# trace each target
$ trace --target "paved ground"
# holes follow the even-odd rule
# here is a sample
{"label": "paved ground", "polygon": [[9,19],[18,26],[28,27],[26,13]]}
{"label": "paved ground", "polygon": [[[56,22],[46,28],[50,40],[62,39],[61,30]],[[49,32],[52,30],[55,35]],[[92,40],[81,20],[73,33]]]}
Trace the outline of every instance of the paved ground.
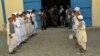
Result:
{"label": "paved ground", "polygon": [[[6,34],[3,32],[0,33],[0,56],[79,56],[78,53],[79,51],[75,48],[74,44],[74,40],[70,40],[68,39],[68,35],[70,32],[71,31],[65,28],[50,28],[48,29],[43,31],[39,31],[37,36],[33,37],[29,42],[28,40],[28,43],[23,45],[21,49],[17,51],[17,53],[13,55],[8,54],[8,51],[6,41]],[[85,52],[85,56],[100,56],[100,30],[96,29],[94,30],[87,30],[88,38],[88,42],[87,46],[88,45],[87,49],[88,49],[86,53]]]}

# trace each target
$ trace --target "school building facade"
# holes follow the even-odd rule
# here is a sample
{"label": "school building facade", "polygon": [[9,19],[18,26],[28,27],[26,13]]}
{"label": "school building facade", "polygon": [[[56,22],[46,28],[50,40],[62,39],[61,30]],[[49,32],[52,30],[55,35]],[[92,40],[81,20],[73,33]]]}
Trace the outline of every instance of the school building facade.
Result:
{"label": "school building facade", "polygon": [[[41,27],[40,19],[39,18],[38,13],[41,7],[41,1],[43,0],[0,0],[0,30],[2,30],[4,25],[7,23],[7,18],[11,16],[11,14],[15,12],[19,12],[29,10],[34,8],[36,10],[36,14],[39,27]],[[99,21],[100,21],[99,17],[100,19],[100,0],[70,0],[71,7],[73,8],[77,6],[81,8],[82,15],[84,16],[84,20],[86,21],[86,25],[89,27],[96,26],[96,27],[100,27]]]}

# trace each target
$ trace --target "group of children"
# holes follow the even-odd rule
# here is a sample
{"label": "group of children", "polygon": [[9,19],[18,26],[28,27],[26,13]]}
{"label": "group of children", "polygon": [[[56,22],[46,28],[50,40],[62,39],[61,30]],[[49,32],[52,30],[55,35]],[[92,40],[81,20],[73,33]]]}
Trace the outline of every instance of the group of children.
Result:
{"label": "group of children", "polygon": [[73,36],[75,40],[76,44],[76,49],[77,47],[80,51],[81,52],[85,52],[86,50],[87,37],[86,30],[85,21],[83,20],[83,16],[81,15],[80,8],[79,7],[75,7],[74,10],[72,19],[73,25],[72,29],[73,31]]}
{"label": "group of children", "polygon": [[[25,42],[31,38],[29,37],[31,37],[37,34],[37,29],[38,27],[36,19],[35,10],[28,10],[27,13],[23,12],[17,12],[13,13],[11,17],[8,18],[7,27],[7,40],[9,51],[10,55],[11,54],[15,53],[16,50],[20,48],[20,47],[23,43],[27,43]],[[72,26],[73,30],[73,37],[75,38],[76,42],[76,47],[80,49],[79,50],[82,52],[85,52],[86,50],[87,35],[86,34],[85,23],[83,19],[83,16],[81,15],[80,8],[79,7],[75,7],[73,14],[72,20],[73,24],[72,23],[73,27]]]}
{"label": "group of children", "polygon": [[28,10],[26,14],[26,12],[14,12],[11,17],[8,18],[7,27],[7,42],[9,50],[10,55],[11,54],[13,54],[17,51],[16,50],[20,48],[22,44],[27,42],[31,37],[37,34],[37,28],[38,28],[36,19],[35,10]]}

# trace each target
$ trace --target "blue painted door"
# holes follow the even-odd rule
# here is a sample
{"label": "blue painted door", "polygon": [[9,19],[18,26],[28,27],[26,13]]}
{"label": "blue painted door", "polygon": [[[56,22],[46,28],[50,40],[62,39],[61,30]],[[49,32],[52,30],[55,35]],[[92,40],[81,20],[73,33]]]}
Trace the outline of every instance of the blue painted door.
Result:
{"label": "blue painted door", "polygon": [[81,8],[81,12],[84,17],[85,23],[86,21],[86,26],[91,27],[92,25],[92,12],[91,14],[92,10],[92,0],[71,0],[71,7],[73,8],[77,6]]}
{"label": "blue painted door", "polygon": [[38,25],[38,28],[41,28],[41,23],[38,13],[41,7],[41,0],[23,0],[24,4],[24,9],[25,11],[35,9],[36,11],[36,17]]}

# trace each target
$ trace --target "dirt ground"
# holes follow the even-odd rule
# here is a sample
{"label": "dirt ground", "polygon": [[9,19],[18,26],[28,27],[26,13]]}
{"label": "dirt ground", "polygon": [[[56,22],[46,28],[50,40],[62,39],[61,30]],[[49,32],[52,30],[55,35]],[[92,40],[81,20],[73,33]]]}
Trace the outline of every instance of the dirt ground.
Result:
{"label": "dirt ground", "polygon": [[[9,54],[8,51],[7,43],[6,38],[6,34],[5,32],[1,32],[0,35],[0,56],[79,56],[78,52],[79,52],[75,47],[75,45],[74,40],[69,40],[68,35],[71,33],[69,29],[65,28],[50,28],[48,29],[43,31],[41,30],[38,31],[38,35],[35,36],[31,39],[25,44],[22,46],[20,50],[17,50],[17,53],[12,55]],[[87,48],[87,52],[83,55],[86,56],[100,56],[100,30],[98,29],[94,29],[96,30],[89,29],[91,30],[87,30],[88,39]]]}

